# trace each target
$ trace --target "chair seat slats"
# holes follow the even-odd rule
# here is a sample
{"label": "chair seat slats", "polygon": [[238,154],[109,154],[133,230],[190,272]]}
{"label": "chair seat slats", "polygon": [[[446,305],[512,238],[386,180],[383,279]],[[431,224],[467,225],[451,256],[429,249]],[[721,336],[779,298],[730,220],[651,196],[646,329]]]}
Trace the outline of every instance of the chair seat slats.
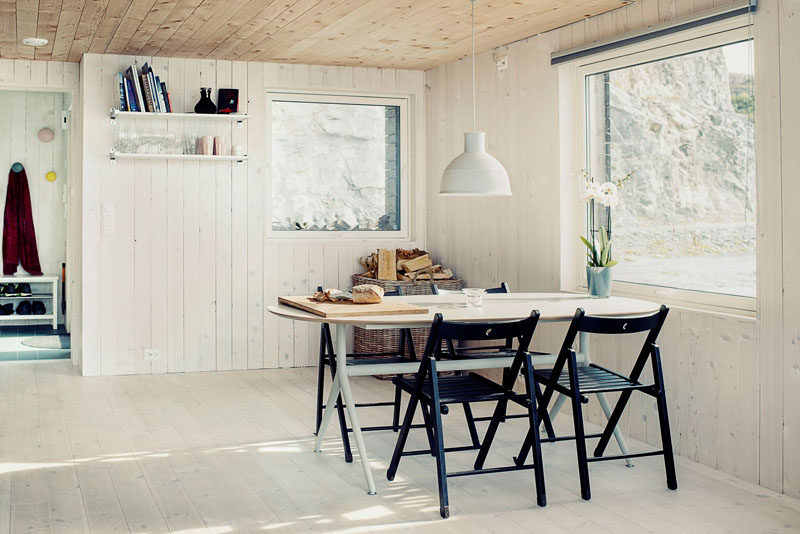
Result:
{"label": "chair seat slats", "polygon": [[[471,374],[439,378],[439,397],[442,404],[467,402],[496,401],[500,399],[511,399],[524,396],[525,395],[506,391],[499,385],[479,375]],[[414,377],[404,378],[394,379],[395,383],[408,392],[412,392],[415,385]],[[430,402],[433,396],[432,384],[429,378],[425,383],[421,394],[425,402]]]}
{"label": "chair seat slats", "polygon": [[[644,385],[627,378],[602,367],[592,364],[593,365],[577,368],[578,380],[581,393],[592,393],[602,391],[613,391],[629,389],[642,389],[652,387],[649,385]],[[569,388],[570,384],[568,369],[563,369],[558,381],[558,385],[562,388]],[[551,369],[541,370],[537,369],[534,374],[543,382],[551,380]]]}

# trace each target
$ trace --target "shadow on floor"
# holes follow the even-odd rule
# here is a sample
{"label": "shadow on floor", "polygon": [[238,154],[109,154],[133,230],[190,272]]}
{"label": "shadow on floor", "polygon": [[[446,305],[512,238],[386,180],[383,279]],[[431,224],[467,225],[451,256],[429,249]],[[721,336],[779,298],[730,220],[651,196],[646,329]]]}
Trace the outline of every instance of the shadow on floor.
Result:
{"label": "shadow on floor", "polygon": [[29,347],[22,344],[22,340],[36,335],[68,335],[62,324],[56,331],[49,325],[22,325],[18,326],[0,326],[0,362],[4,361],[70,359],[70,349],[48,349]]}

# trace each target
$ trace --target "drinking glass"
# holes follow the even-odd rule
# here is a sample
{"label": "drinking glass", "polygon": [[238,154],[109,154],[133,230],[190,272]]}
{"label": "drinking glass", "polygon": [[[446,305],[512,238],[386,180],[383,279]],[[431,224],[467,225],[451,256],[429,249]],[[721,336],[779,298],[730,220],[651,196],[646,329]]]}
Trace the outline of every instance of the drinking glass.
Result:
{"label": "drinking glass", "polygon": [[466,308],[481,308],[483,303],[483,296],[485,292],[485,289],[479,288],[465,288],[461,290],[466,296]]}

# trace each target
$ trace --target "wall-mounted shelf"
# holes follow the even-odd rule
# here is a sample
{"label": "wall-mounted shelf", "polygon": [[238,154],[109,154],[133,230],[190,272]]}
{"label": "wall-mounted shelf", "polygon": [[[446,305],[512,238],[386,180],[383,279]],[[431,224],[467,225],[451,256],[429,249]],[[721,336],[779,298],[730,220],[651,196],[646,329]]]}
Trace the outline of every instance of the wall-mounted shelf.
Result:
{"label": "wall-mounted shelf", "polygon": [[210,155],[188,154],[162,154],[140,153],[123,153],[112,150],[110,153],[110,158],[113,164],[118,159],[162,160],[211,161],[235,161],[240,165],[249,158],[247,155]]}
{"label": "wall-mounted shelf", "polygon": [[112,108],[110,111],[110,119],[113,125],[117,119],[125,119],[129,118],[140,119],[166,119],[187,120],[220,121],[237,122],[240,129],[244,121],[250,118],[248,115],[235,113],[227,114],[208,114],[186,113],[168,113],[138,112],[122,111]]}

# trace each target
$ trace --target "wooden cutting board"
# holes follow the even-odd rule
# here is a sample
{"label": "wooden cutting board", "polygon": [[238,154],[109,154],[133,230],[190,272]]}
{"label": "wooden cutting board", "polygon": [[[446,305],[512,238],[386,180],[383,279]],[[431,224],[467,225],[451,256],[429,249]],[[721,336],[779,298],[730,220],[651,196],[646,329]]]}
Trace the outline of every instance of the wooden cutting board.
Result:
{"label": "wooden cutting board", "polygon": [[412,314],[428,314],[428,309],[408,303],[385,300],[379,303],[367,304],[357,304],[350,302],[335,303],[327,302],[319,302],[312,300],[307,296],[294,296],[290,297],[279,297],[279,303],[294,307],[327,318],[357,316],[403,315]]}

